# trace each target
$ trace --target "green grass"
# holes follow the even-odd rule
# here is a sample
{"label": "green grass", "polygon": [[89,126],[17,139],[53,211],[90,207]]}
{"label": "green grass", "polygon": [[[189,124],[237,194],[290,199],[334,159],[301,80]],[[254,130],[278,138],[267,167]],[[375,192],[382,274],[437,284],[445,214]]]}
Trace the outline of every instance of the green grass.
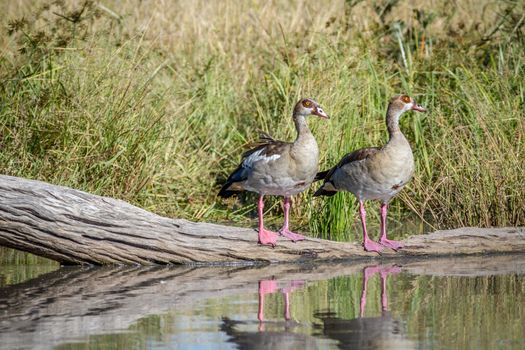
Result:
{"label": "green grass", "polygon": [[[524,151],[525,147],[525,108],[523,3],[510,1],[479,4],[421,6],[412,9],[407,2],[377,1],[375,7],[363,2],[310,2],[259,4],[180,2],[167,9],[158,4],[136,6],[133,2],[108,3],[101,7],[92,2],[74,8],[55,2],[40,1],[20,8],[1,3],[5,17],[0,56],[0,173],[37,179],[123,199],[159,214],[201,221],[230,222],[240,225],[254,225],[254,196],[248,193],[235,200],[222,201],[215,196],[223,181],[239,162],[244,145],[256,139],[260,129],[280,139],[292,140],[295,133],[290,115],[295,101],[302,96],[313,96],[332,117],[329,121],[313,119],[309,122],[321,148],[321,168],[331,167],[343,154],[360,147],[382,144],[386,139],[384,116],[388,97],[401,92],[408,92],[431,111],[427,115],[404,115],[400,125],[415,149],[416,177],[392,204],[388,220],[398,225],[414,217],[432,227],[525,225]],[[357,201],[346,192],[329,199],[310,197],[315,186],[294,200],[292,225],[318,236],[340,240],[356,239]],[[278,198],[267,198],[269,226],[278,226],[283,218]],[[370,222],[378,221],[378,204],[368,203]]]}
{"label": "green grass", "polygon": [[40,275],[53,271],[59,268],[59,264],[54,261],[48,259],[25,253],[12,249],[0,247],[0,266],[3,266],[0,270],[0,287],[3,287],[7,285],[16,284],[35,278]]}

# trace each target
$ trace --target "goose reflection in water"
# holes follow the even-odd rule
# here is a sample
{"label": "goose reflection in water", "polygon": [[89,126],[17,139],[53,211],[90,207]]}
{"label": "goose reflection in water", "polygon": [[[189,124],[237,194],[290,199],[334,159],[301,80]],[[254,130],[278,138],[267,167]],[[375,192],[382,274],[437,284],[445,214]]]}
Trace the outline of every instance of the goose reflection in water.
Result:
{"label": "goose reflection in water", "polygon": [[[363,283],[360,304],[360,317],[348,320],[336,317],[334,313],[317,313],[315,316],[324,322],[319,327],[323,336],[337,341],[337,345],[341,349],[416,349],[416,343],[408,339],[401,320],[394,319],[388,310],[388,300],[386,286],[386,280],[388,275],[395,274],[400,272],[400,268],[396,266],[370,266],[363,269]],[[376,273],[379,273],[381,280],[381,305],[382,309],[381,316],[377,317],[364,317],[367,300],[367,293],[368,279]]]}
{"label": "goose reflection in water", "polygon": [[[270,294],[274,293],[278,291],[278,285],[276,280],[261,280],[259,283],[259,303],[258,310],[259,330],[264,332],[264,297],[266,294]],[[284,299],[284,311],[283,316],[286,321],[290,321],[290,305],[289,294],[296,289],[301,287],[304,285],[304,281],[291,281],[291,283],[280,290],[283,295]]]}
{"label": "goose reflection in water", "polygon": [[[290,318],[290,302],[289,297],[290,293],[304,285],[304,281],[291,281],[281,288],[278,287],[278,281],[274,280],[260,280],[259,285],[258,294],[259,298],[258,313],[258,322],[259,320],[258,332],[237,330],[235,326],[245,325],[245,322],[232,320],[223,316],[220,330],[228,336],[228,341],[237,345],[238,350],[259,349],[294,349],[303,350],[318,349],[317,343],[315,337],[307,334],[296,332],[296,328],[301,325]],[[279,292],[283,295],[284,301],[284,308],[283,313],[284,321],[266,321],[264,315],[265,295]],[[267,330],[265,326],[271,326],[271,330]]]}

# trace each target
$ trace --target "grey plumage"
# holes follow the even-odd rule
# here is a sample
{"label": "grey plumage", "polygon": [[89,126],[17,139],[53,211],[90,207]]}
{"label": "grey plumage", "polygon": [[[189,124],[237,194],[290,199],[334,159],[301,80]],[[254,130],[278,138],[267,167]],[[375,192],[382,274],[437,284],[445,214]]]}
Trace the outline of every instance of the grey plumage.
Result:
{"label": "grey plumage", "polygon": [[372,147],[356,150],[344,156],[337,165],[326,171],[317,174],[316,178],[324,179],[323,185],[315,192],[314,196],[330,196],[340,191],[349,191],[361,200],[379,200],[386,203],[400,191],[412,178],[414,170],[414,161],[411,146],[399,128],[398,122],[401,114],[412,107],[412,103],[403,102],[400,95],[391,99],[387,113],[386,122],[389,133],[389,141],[382,147]]}
{"label": "grey plumage", "polygon": [[[313,181],[318,169],[318,162],[319,152],[317,143],[306,123],[305,116],[314,112],[307,112],[300,101],[294,109],[293,119],[298,133],[295,142],[287,142],[276,140],[267,134],[261,135],[259,142],[251,149],[244,153],[240,164],[228,178],[226,182],[222,187],[218,195],[222,197],[228,197],[245,190],[267,195],[273,195],[292,196],[305,190]],[[307,99],[314,108],[321,109],[315,101]],[[321,116],[326,116],[323,111]]]}

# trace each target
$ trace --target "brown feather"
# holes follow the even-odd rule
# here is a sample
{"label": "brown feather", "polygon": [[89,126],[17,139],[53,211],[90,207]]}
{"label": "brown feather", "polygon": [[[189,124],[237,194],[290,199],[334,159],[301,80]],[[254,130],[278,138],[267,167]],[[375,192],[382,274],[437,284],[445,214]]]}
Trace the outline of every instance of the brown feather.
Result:
{"label": "brown feather", "polygon": [[362,148],[347,154],[343,157],[337,165],[326,171],[320,172],[317,174],[316,179],[319,180],[323,179],[328,180],[332,175],[336,169],[340,168],[345,165],[350,163],[363,160],[377,153],[381,149],[378,147],[369,147],[367,148]]}
{"label": "brown feather", "polygon": [[240,165],[234,170],[220,190],[218,195],[222,197],[227,198],[240,192],[244,191],[240,183],[247,179],[246,178],[243,169],[243,161],[252,154],[262,149],[261,156],[271,156],[280,153],[282,147],[283,147],[290,143],[276,140],[267,133],[261,132],[260,136],[258,141],[250,144],[247,146],[252,147],[242,154],[242,160]]}
{"label": "brown feather", "polygon": [[244,152],[242,156],[243,159],[260,150],[264,150],[260,155],[267,156],[271,156],[280,153],[280,148],[289,143],[288,142],[280,141],[275,139],[271,136],[265,132],[261,132],[258,141],[251,143],[247,145],[250,149]]}
{"label": "brown feather", "polygon": [[371,147],[367,148],[363,148],[352,152],[344,156],[337,165],[328,170],[316,173],[315,181],[323,179],[325,181],[321,187],[314,193],[314,196],[332,196],[337,193],[337,189],[334,187],[332,182],[330,181],[333,174],[337,169],[342,167],[347,164],[363,160],[379,152],[380,148],[378,147]]}
{"label": "brown feather", "polygon": [[338,165],[340,167],[349,163],[357,161],[363,160],[377,153],[380,149],[379,147],[369,147],[367,148],[363,148],[352,152],[344,156]]}

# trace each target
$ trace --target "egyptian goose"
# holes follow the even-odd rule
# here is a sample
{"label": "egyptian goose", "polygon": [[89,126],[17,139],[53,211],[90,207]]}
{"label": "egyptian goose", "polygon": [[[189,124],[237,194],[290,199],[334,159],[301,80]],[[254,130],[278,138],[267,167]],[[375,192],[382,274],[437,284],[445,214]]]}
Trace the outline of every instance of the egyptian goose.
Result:
{"label": "egyptian goose", "polygon": [[316,101],[307,98],[299,101],[293,111],[293,119],[297,133],[297,138],[292,143],[275,140],[267,135],[263,136],[256,147],[245,152],[241,163],[229,177],[217,195],[226,198],[242,191],[251,191],[259,194],[258,207],[259,227],[258,238],[259,244],[276,246],[277,234],[264,228],[263,219],[264,195],[276,195],[284,197],[284,226],[279,230],[279,234],[295,242],[304,239],[304,237],[289,230],[289,212],[291,204],[290,197],[303,191],[310,186],[314,179],[318,170],[319,149],[315,139],[308,127],[306,121],[306,116],[313,115],[327,119],[329,118]]}
{"label": "egyptian goose", "polygon": [[[362,148],[344,156],[336,166],[329,170],[318,174],[315,179],[324,179],[323,185],[315,192],[314,196],[331,196],[340,191],[350,191],[359,199],[359,209],[364,238],[363,245],[366,251],[380,252],[384,246],[397,250],[403,246],[400,242],[387,239],[386,230],[386,218],[389,201],[409,182],[413,175],[414,169],[414,161],[412,151],[409,143],[399,128],[399,118],[405,112],[411,110],[422,112],[427,111],[407,95],[400,95],[392,98],[388,106],[386,117],[386,123],[389,135],[389,141],[382,147]],[[366,226],[366,215],[364,204],[364,200],[381,200],[381,235],[379,244],[368,237]]]}

